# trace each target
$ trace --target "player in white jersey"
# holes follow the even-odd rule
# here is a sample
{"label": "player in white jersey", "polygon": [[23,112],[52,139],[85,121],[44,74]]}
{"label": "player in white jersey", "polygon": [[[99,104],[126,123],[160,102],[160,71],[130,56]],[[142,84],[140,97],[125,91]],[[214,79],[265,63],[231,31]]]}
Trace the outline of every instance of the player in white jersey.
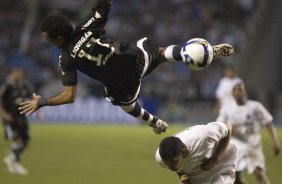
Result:
{"label": "player in white jersey", "polygon": [[216,121],[229,122],[233,125],[233,131],[232,135],[231,142],[235,144],[238,149],[238,162],[236,168],[236,179],[235,184],[239,184],[244,183],[240,176],[242,171],[246,171],[250,174],[255,173],[257,180],[262,184],[270,184],[269,180],[265,172],[265,162],[263,153],[262,148],[260,131],[262,126],[266,126],[267,129],[271,136],[273,145],[272,147],[273,149],[274,155],[278,155],[280,151],[280,145],[277,136],[276,130],[272,123],[273,118],[271,115],[261,103],[256,101],[247,99],[247,94],[243,83],[236,83],[233,88],[233,95],[236,103],[225,106],[221,108],[220,113]]}
{"label": "player in white jersey", "polygon": [[164,138],[161,142],[156,152],[156,161],[163,167],[174,171],[178,174],[181,184],[233,184],[235,177],[235,166],[237,149],[236,149],[235,145],[229,143],[231,135],[231,130],[232,126],[229,124],[225,124],[221,122],[212,122],[205,125],[197,125],[186,129],[172,136]]}
{"label": "player in white jersey", "polygon": [[218,86],[216,90],[216,107],[215,107],[217,112],[219,111],[220,107],[224,106],[226,104],[235,103],[234,99],[232,95],[232,89],[235,83],[242,82],[242,79],[237,76],[233,65],[227,65],[224,70],[224,76],[219,82]]}

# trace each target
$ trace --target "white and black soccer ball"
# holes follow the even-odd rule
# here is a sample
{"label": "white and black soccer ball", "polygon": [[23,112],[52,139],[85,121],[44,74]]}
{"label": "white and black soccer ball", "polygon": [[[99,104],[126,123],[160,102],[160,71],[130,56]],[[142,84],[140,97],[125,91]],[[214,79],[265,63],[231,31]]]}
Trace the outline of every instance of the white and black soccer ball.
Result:
{"label": "white and black soccer ball", "polygon": [[211,62],[213,58],[213,52],[212,47],[207,40],[200,38],[194,38],[190,40],[186,42],[186,43],[182,48],[180,53],[183,61],[185,62],[190,69],[195,70],[199,70],[203,69],[208,66]]}

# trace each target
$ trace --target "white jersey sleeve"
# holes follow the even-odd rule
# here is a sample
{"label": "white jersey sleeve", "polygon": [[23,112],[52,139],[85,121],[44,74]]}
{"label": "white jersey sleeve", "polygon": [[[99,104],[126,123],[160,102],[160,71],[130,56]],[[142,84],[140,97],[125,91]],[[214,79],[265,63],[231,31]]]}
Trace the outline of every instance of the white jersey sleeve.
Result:
{"label": "white jersey sleeve", "polygon": [[219,142],[222,138],[227,137],[228,133],[228,129],[226,125],[224,123],[220,122],[211,122],[207,124],[209,130],[208,134],[209,133],[208,137],[211,138],[216,141]]}
{"label": "white jersey sleeve", "polygon": [[260,102],[257,102],[257,106],[255,114],[257,118],[258,122],[259,122],[263,125],[265,125],[273,121],[273,117]]}
{"label": "white jersey sleeve", "polygon": [[207,154],[206,155],[205,154],[206,158],[210,158],[212,155],[214,151],[214,148],[216,148],[220,140],[228,135],[228,129],[224,123],[220,122],[212,122],[207,124],[208,129],[208,133],[206,141],[206,147],[205,149],[209,150]]}

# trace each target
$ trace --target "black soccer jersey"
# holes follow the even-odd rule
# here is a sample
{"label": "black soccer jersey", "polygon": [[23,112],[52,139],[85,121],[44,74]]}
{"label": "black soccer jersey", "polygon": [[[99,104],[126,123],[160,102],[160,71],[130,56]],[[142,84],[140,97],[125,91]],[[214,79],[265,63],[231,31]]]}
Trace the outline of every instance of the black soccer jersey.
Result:
{"label": "black soccer jersey", "polygon": [[32,88],[30,84],[26,82],[21,83],[20,85],[16,85],[9,82],[7,82],[1,86],[0,93],[1,103],[4,109],[8,112],[15,117],[16,116],[25,116],[20,114],[18,108],[20,103],[22,103],[26,98],[30,98],[32,95]]}
{"label": "black soccer jersey", "polygon": [[99,1],[88,16],[87,16],[83,22],[76,27],[67,43],[61,52],[59,59],[59,65],[61,70],[63,86],[77,85],[77,70],[78,70],[92,78],[97,80],[103,83],[107,86],[121,86],[129,82],[137,83],[140,80],[144,65],[144,61],[138,58],[143,58],[143,53],[135,44],[127,43],[122,43],[112,42],[106,34],[104,29],[108,16],[110,6],[102,1]]}

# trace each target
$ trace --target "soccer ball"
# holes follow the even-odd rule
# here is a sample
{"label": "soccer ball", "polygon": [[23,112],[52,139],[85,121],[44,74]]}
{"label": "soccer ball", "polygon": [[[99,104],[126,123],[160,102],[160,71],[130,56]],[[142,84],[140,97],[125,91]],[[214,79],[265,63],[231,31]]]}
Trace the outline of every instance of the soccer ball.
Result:
{"label": "soccer ball", "polygon": [[213,58],[213,52],[212,47],[209,43],[209,42],[204,39],[200,38],[195,38],[186,42],[186,43],[182,48],[180,53],[183,61],[185,62],[190,69],[195,70],[199,70],[203,69],[208,66],[211,62]]}

